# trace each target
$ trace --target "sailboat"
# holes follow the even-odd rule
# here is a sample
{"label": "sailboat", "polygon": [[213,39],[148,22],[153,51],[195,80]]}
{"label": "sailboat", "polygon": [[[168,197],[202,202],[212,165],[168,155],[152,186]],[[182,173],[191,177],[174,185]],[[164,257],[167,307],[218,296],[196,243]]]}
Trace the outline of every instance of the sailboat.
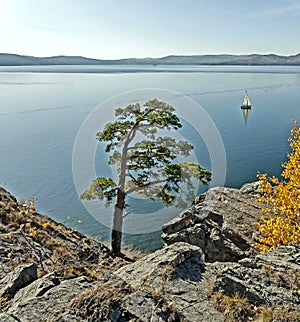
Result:
{"label": "sailboat", "polygon": [[251,109],[252,104],[251,103],[248,95],[247,90],[245,90],[245,94],[241,107],[241,109]]}

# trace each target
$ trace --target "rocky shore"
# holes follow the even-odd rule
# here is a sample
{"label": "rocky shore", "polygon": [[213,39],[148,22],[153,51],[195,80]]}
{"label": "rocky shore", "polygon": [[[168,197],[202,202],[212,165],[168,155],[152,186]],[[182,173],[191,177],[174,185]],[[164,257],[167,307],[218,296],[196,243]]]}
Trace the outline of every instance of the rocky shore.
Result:
{"label": "rocky shore", "polygon": [[193,207],[162,227],[163,248],[139,259],[121,258],[115,257],[107,247],[95,240],[59,224],[35,211],[34,204],[29,201],[18,202],[11,194],[0,188],[0,322],[55,321],[194,321],[300,321],[300,245],[281,247],[268,253],[260,254],[253,247],[257,237],[252,223],[261,216],[261,204],[256,201],[258,193],[258,183],[244,185],[240,190],[220,187],[211,189],[205,194],[198,197]]}

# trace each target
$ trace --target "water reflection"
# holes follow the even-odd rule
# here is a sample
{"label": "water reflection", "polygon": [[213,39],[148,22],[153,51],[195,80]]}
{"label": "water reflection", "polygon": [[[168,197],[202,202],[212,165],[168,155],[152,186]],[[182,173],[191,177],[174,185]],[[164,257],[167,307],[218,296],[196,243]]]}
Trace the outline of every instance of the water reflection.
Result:
{"label": "water reflection", "polygon": [[242,108],[243,118],[244,116],[245,125],[247,125],[247,123],[251,109],[252,108]]}

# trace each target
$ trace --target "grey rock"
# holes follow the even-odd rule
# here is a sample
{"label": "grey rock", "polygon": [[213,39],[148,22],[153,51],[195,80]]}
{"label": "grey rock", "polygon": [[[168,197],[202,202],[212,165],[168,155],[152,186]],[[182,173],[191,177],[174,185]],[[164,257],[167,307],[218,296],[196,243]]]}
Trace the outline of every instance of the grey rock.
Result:
{"label": "grey rock", "polygon": [[124,266],[118,270],[115,274],[119,277],[129,282],[133,285],[136,283],[139,285],[143,284],[143,280],[146,279],[149,281],[152,277],[156,278],[159,273],[162,269],[168,265],[175,269],[180,264],[185,261],[189,258],[195,255],[199,256],[199,257],[203,256],[200,248],[196,246],[185,243],[178,243],[166,247],[151,254],[132,264]]}
{"label": "grey rock", "polygon": [[0,280],[0,296],[4,296],[3,297],[7,296],[11,297],[14,296],[17,291],[26,286],[32,282],[37,279],[37,265],[34,263],[31,264],[26,266],[23,266],[19,267],[7,275],[7,276]]}
{"label": "grey rock", "polygon": [[165,244],[169,245],[178,242],[186,242],[193,245],[199,246],[205,254],[205,261],[209,262],[220,261],[237,261],[247,256],[256,254],[257,252],[252,246],[255,242],[256,237],[253,233],[253,222],[261,216],[261,212],[262,205],[256,201],[256,195],[249,193],[255,191],[256,184],[248,184],[248,186],[244,186],[242,190],[219,187],[213,188],[199,198],[194,206],[184,212],[162,227],[162,238]]}
{"label": "grey rock", "polygon": [[18,320],[11,316],[5,313],[0,313],[0,322],[19,322]]}
{"label": "grey rock", "polygon": [[84,321],[91,322],[90,320],[86,319],[84,319],[69,312],[67,312],[57,317],[52,317],[46,321],[44,322],[80,322]]}
{"label": "grey rock", "polygon": [[[121,307],[135,317],[142,321],[149,321],[149,316],[152,316],[153,321],[157,321],[166,320],[166,314],[170,314],[167,309],[169,305],[173,314],[179,313],[181,321],[224,321],[222,314],[216,310],[206,294],[210,281],[215,273],[214,268],[208,271],[203,261],[203,253],[199,247],[185,243],[179,242],[166,247],[118,270],[115,274],[121,278],[134,288],[148,294],[147,296],[137,292],[132,294],[124,300]],[[160,298],[164,299],[161,303],[154,300],[158,293]],[[137,305],[133,305],[135,301]]]}
{"label": "grey rock", "polygon": [[[180,312],[180,319],[186,321],[224,321],[224,316],[216,311],[209,296],[219,291],[226,295],[231,296],[237,293],[256,306],[264,305],[271,306],[289,305],[296,310],[300,310],[300,279],[300,246],[290,246],[280,247],[270,252],[243,259],[238,262],[224,262],[204,263],[201,249],[189,244],[178,242],[166,247],[118,270],[115,274],[137,290],[125,298],[121,305],[119,312],[126,312],[141,321],[148,321],[150,316],[156,321],[167,319],[164,310],[166,303],[170,303],[175,312]],[[150,294],[154,292],[163,298],[165,302],[158,302]],[[122,321],[118,319],[114,321]]]}
{"label": "grey rock", "polygon": [[260,193],[259,194],[261,187],[258,181],[256,182],[246,183],[241,187],[240,192],[248,195],[252,195],[256,197],[259,197]]}
{"label": "grey rock", "polygon": [[278,271],[284,271],[291,270],[300,271],[300,245],[294,246],[283,246],[279,247],[275,250],[260,254],[256,256],[257,265],[261,266],[264,265],[270,265]]}
{"label": "grey rock", "polygon": [[[158,306],[154,299],[146,292],[137,291],[127,296],[122,305],[122,310],[128,312],[133,316],[141,321],[146,322],[150,321],[161,322],[166,321],[165,315],[162,311]],[[115,319],[116,321],[120,320],[120,316],[116,317],[111,316],[111,320]]]}
{"label": "grey rock", "polygon": [[[35,288],[34,286],[31,287],[37,291],[36,296],[28,294],[28,298],[20,298],[16,303],[12,304],[6,313],[13,316],[21,322],[52,321],[85,321],[82,318],[75,316],[69,306],[70,301],[78,294],[85,290],[85,289],[91,285],[90,281],[85,277],[79,277],[72,279],[63,281],[59,285],[51,287],[43,294],[38,294],[37,290],[42,290],[43,288],[39,287]],[[49,285],[53,279],[50,275],[44,281],[44,285]],[[28,293],[31,290],[27,289]]]}
{"label": "grey rock", "polygon": [[25,298],[27,300],[43,296],[47,291],[54,287],[59,286],[60,282],[55,273],[50,273],[38,279],[22,289],[17,292],[15,296],[11,305],[16,305],[16,304],[24,301]]}
{"label": "grey rock", "polygon": [[[14,234],[9,238],[4,235],[0,236],[0,279],[4,277],[12,271],[12,267],[15,267],[25,265],[29,262],[34,258],[40,263],[40,253],[43,257],[44,260],[50,257],[52,252],[34,241],[28,236],[25,237],[23,234],[14,232]],[[29,245],[27,241],[29,239],[31,244],[34,248]],[[11,254],[11,258],[7,258],[9,253]],[[9,229],[6,231],[9,232]]]}
{"label": "grey rock", "polygon": [[231,296],[237,292],[242,296],[247,298],[250,302],[256,305],[292,305],[300,309],[300,245],[298,246],[282,246],[273,251],[258,255],[251,259],[244,259],[230,267],[224,265],[224,269],[219,271],[213,290],[215,291],[221,291],[225,294]]}

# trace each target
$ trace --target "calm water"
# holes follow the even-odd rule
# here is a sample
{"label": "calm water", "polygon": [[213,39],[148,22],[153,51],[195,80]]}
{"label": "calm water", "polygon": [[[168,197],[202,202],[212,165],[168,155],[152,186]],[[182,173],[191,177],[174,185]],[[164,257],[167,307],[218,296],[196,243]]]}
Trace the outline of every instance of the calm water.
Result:
{"label": "calm water", "polygon": [[[78,198],[73,181],[72,172],[72,152],[76,136],[83,121],[99,104],[122,92],[144,88],[169,89],[186,95],[201,105],[211,117],[220,132],[226,150],[227,166],[226,186],[239,187],[244,183],[255,180],[257,171],[279,175],[281,162],[285,160],[288,149],[287,139],[292,125],[292,119],[300,119],[300,67],[240,67],[150,66],[71,67],[47,67],[38,68],[28,67],[0,67],[0,184],[19,198],[38,197],[37,206],[39,211],[61,222],[65,222],[68,215],[73,217],[67,224],[86,233],[105,239],[109,239],[109,229],[101,224],[88,214]],[[153,249],[160,245],[160,231],[145,235],[125,235],[125,241],[144,249]],[[240,108],[244,92],[247,87],[253,106],[246,126]],[[206,166],[210,166],[209,156],[204,145],[201,162]],[[111,210],[99,205],[99,211],[110,213]],[[78,218],[83,222],[80,226],[77,222]]]}

